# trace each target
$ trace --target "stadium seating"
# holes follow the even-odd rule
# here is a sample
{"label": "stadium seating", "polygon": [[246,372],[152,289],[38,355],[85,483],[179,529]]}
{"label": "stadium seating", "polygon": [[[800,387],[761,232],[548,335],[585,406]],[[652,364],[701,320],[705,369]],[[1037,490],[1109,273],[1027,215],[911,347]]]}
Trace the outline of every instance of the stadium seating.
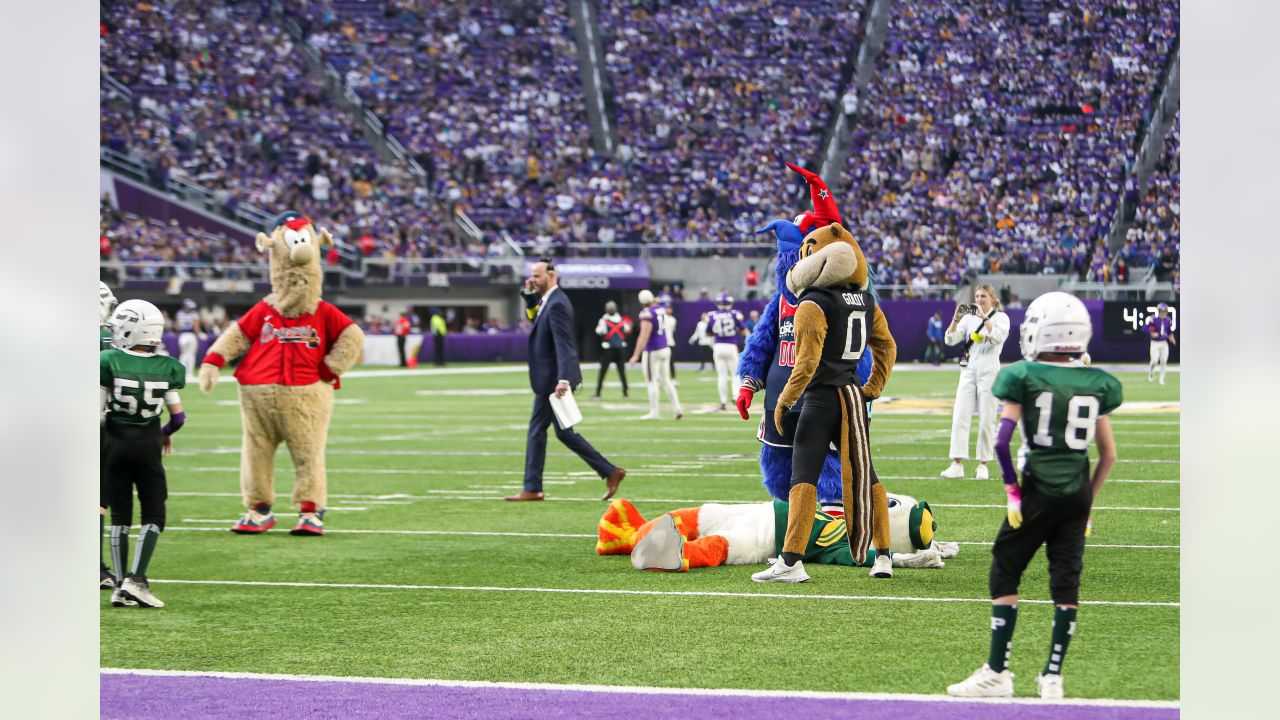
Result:
{"label": "stadium seating", "polygon": [[[772,217],[793,216],[804,198],[797,180],[779,169],[782,160],[811,163],[843,91],[842,68],[857,48],[865,1],[740,0],[732,3],[606,0],[599,7],[608,112],[616,123],[618,157],[608,161],[593,155],[572,28],[566,5],[557,1],[449,3],[409,0],[285,2],[306,37],[428,172],[424,187],[412,181],[403,162],[379,160],[353,115],[334,101],[267,3],[210,4],[181,0],[165,5],[105,3],[101,68],[133,92],[133,108],[103,103],[101,143],[146,162],[155,181],[174,174],[216,189],[225,203],[301,209],[370,257],[470,259],[498,253],[501,245],[471,243],[449,220],[458,205],[494,240],[504,232],[536,254],[585,243],[578,253],[611,254],[610,243],[767,243],[750,232]],[[839,201],[847,223],[856,227],[884,283],[927,287],[958,282],[975,272],[1043,272],[1110,280],[1113,260],[1101,241],[1115,213],[1135,134],[1147,119],[1149,98],[1177,29],[1177,6],[1155,0],[976,0],[893,4],[884,51],[863,102]],[[1130,278],[1155,257],[1166,280],[1177,265],[1177,218],[1149,222],[1176,205],[1177,137],[1150,186],[1131,232]]]}
{"label": "stadium seating", "polygon": [[870,87],[855,151],[845,169],[851,190],[847,200],[888,282],[907,282],[916,277],[955,283],[970,272],[1043,272],[1087,274],[1090,266],[1106,261],[1102,238],[1114,215],[1124,171],[1146,102],[1177,30],[1177,5],[1156,0],[1129,0],[1119,5],[1093,0],[1026,0],[1022,2],[947,0],[926,4],[897,3],[890,21],[885,54]]}

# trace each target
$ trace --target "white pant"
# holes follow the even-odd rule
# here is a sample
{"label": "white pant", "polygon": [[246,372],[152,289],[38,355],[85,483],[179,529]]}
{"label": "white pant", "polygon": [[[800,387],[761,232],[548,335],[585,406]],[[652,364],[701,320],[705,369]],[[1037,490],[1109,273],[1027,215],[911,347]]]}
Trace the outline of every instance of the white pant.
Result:
{"label": "white pant", "polygon": [[979,419],[976,459],[982,463],[994,460],[994,444],[997,428],[997,413],[999,402],[992,393],[992,386],[1000,368],[998,358],[993,357],[989,361],[974,363],[962,368],[953,411],[950,448],[950,458],[967,459],[972,416],[976,409]]}
{"label": "white pant", "polygon": [[670,375],[671,349],[669,347],[653,351],[646,351],[642,353],[641,362],[649,400],[649,414],[658,416],[659,400],[659,385],[663,385],[672,404],[676,415],[683,415],[676,389]]}
{"label": "white pant", "polygon": [[179,334],[178,343],[180,354],[180,362],[186,367],[188,374],[194,374],[196,369],[196,357],[199,341],[196,333],[189,331],[185,331]]}
{"label": "white pant", "polygon": [[738,386],[737,370],[739,355],[737,345],[730,343],[714,343],[712,350],[713,359],[717,378],[717,388],[721,405],[725,405],[731,402],[732,392],[734,388]]}
{"label": "white pant", "polygon": [[1149,377],[1150,379],[1158,366],[1160,373],[1160,382],[1163,383],[1166,376],[1169,347],[1167,341],[1152,341],[1150,344],[1150,354]]}

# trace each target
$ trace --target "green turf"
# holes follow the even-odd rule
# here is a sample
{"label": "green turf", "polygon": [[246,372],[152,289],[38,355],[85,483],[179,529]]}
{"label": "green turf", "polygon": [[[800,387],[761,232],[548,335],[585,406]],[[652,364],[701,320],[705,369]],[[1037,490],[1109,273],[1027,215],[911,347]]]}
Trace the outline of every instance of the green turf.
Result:
{"label": "green turf", "polygon": [[[872,427],[876,467],[890,490],[930,501],[939,519],[939,539],[969,543],[941,570],[901,570],[889,581],[873,580],[860,568],[810,567],[813,582],[798,587],[751,584],[751,567],[723,567],[680,574],[636,573],[624,557],[597,557],[592,550],[603,485],[584,464],[550,439],[545,503],[512,505],[499,500],[520,488],[529,395],[523,371],[498,373],[347,378],[330,431],[328,536],[320,539],[288,537],[289,514],[265,537],[241,537],[226,531],[238,512],[239,419],[234,383],[222,383],[210,397],[191,388],[183,395],[189,419],[166,463],[170,482],[169,521],[151,568],[155,592],[169,604],[161,611],[111,609],[103,592],[101,659],[103,666],[490,680],[751,688],[774,688],[782,671],[806,689],[937,693],[981,663],[987,653],[989,544],[1003,514],[999,481],[941,480],[936,475],[945,465],[955,372],[899,372],[892,377],[887,394],[909,401],[943,403],[942,409],[892,413],[893,403],[878,407]],[[1089,601],[1168,603],[1179,602],[1179,415],[1166,411],[1116,415],[1113,419],[1121,460],[1098,503],[1084,573],[1079,629],[1066,663],[1068,692],[1075,697],[1177,699],[1179,607],[1167,605],[1088,605]],[[682,421],[641,422],[643,387],[626,402],[608,385],[604,401],[581,400],[587,419],[580,429],[601,451],[631,471],[621,490],[647,516],[696,502],[761,500],[754,426],[731,413],[700,413],[716,404],[711,375],[680,369],[680,390],[688,413]],[[1047,653],[1051,606],[1023,603],[1011,661],[1022,694],[1029,694]],[[1127,401],[1176,401],[1179,374],[1163,387],[1146,383],[1144,372],[1122,372]],[[1022,590],[1029,601],[1049,598],[1042,553],[1028,571]],[[166,579],[322,583],[339,588],[176,584]],[[734,593],[718,596],[499,591],[485,588]],[[291,464],[283,449],[278,459],[278,509],[287,511]],[[359,534],[343,530],[430,531],[443,534]],[[361,584],[437,586],[432,589],[340,587]]]}

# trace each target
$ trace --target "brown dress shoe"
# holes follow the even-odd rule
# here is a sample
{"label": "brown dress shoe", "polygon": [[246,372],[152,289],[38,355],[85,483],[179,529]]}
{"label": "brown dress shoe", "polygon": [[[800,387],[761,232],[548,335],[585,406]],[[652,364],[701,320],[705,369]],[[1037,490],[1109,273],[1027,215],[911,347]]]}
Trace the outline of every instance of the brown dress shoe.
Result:
{"label": "brown dress shoe", "polygon": [[623,468],[615,466],[615,469],[606,480],[606,492],[601,499],[605,501],[609,500],[616,492],[621,482],[628,472]]}
{"label": "brown dress shoe", "polygon": [[519,494],[511,496],[505,497],[506,501],[518,502],[533,501],[540,501],[544,500],[544,494],[541,492],[521,491]]}

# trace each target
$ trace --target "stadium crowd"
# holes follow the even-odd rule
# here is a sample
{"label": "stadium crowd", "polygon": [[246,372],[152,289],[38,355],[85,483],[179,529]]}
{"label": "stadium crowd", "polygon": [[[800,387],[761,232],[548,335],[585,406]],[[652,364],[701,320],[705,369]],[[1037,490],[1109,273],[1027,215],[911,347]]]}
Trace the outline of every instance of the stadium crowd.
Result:
{"label": "stadium crowd", "polygon": [[[845,81],[859,42],[865,2],[611,0],[600,4],[606,112],[616,122],[619,147],[611,160],[593,153],[572,27],[566,6],[555,0],[459,3],[418,0],[289,0],[283,7],[302,27],[305,38],[404,145],[426,174],[422,183],[399,161],[379,159],[354,115],[338,105],[267,3],[144,2],[102,4],[102,72],[132,89],[132,107],[103,102],[101,143],[145,162],[154,185],[176,176],[214,188],[224,209],[246,202],[268,210],[299,208],[369,258],[480,258],[504,253],[503,234],[535,254],[559,254],[568,244],[590,244],[606,255],[614,243],[769,243],[751,232],[772,217],[790,217],[804,201],[801,182],[780,168],[783,160],[810,164],[834,110],[853,112],[859,104]],[[1176,6],[1154,0],[943,0],[929,4],[894,4],[884,54],[861,106],[840,204],[886,284],[906,285],[919,295],[977,272],[1057,273],[1109,280],[1121,274],[1101,243],[1116,208],[1136,132],[1146,120],[1150,95],[1178,26]],[[1165,210],[1142,198],[1126,272],[1154,257],[1165,278],[1176,277],[1177,246],[1175,180],[1152,180]],[[488,244],[471,241],[450,220],[460,207],[488,234]]]}
{"label": "stadium crowd", "polygon": [[851,189],[843,207],[870,242],[868,253],[886,283],[957,282],[969,271],[1103,275],[1108,259],[1103,239],[1116,209],[1127,167],[1133,162],[1132,141],[1145,119],[1150,96],[1178,27],[1177,5],[1153,0],[1023,0],[944,0],[925,4],[897,4],[890,20],[884,56],[870,86],[846,174]]}

